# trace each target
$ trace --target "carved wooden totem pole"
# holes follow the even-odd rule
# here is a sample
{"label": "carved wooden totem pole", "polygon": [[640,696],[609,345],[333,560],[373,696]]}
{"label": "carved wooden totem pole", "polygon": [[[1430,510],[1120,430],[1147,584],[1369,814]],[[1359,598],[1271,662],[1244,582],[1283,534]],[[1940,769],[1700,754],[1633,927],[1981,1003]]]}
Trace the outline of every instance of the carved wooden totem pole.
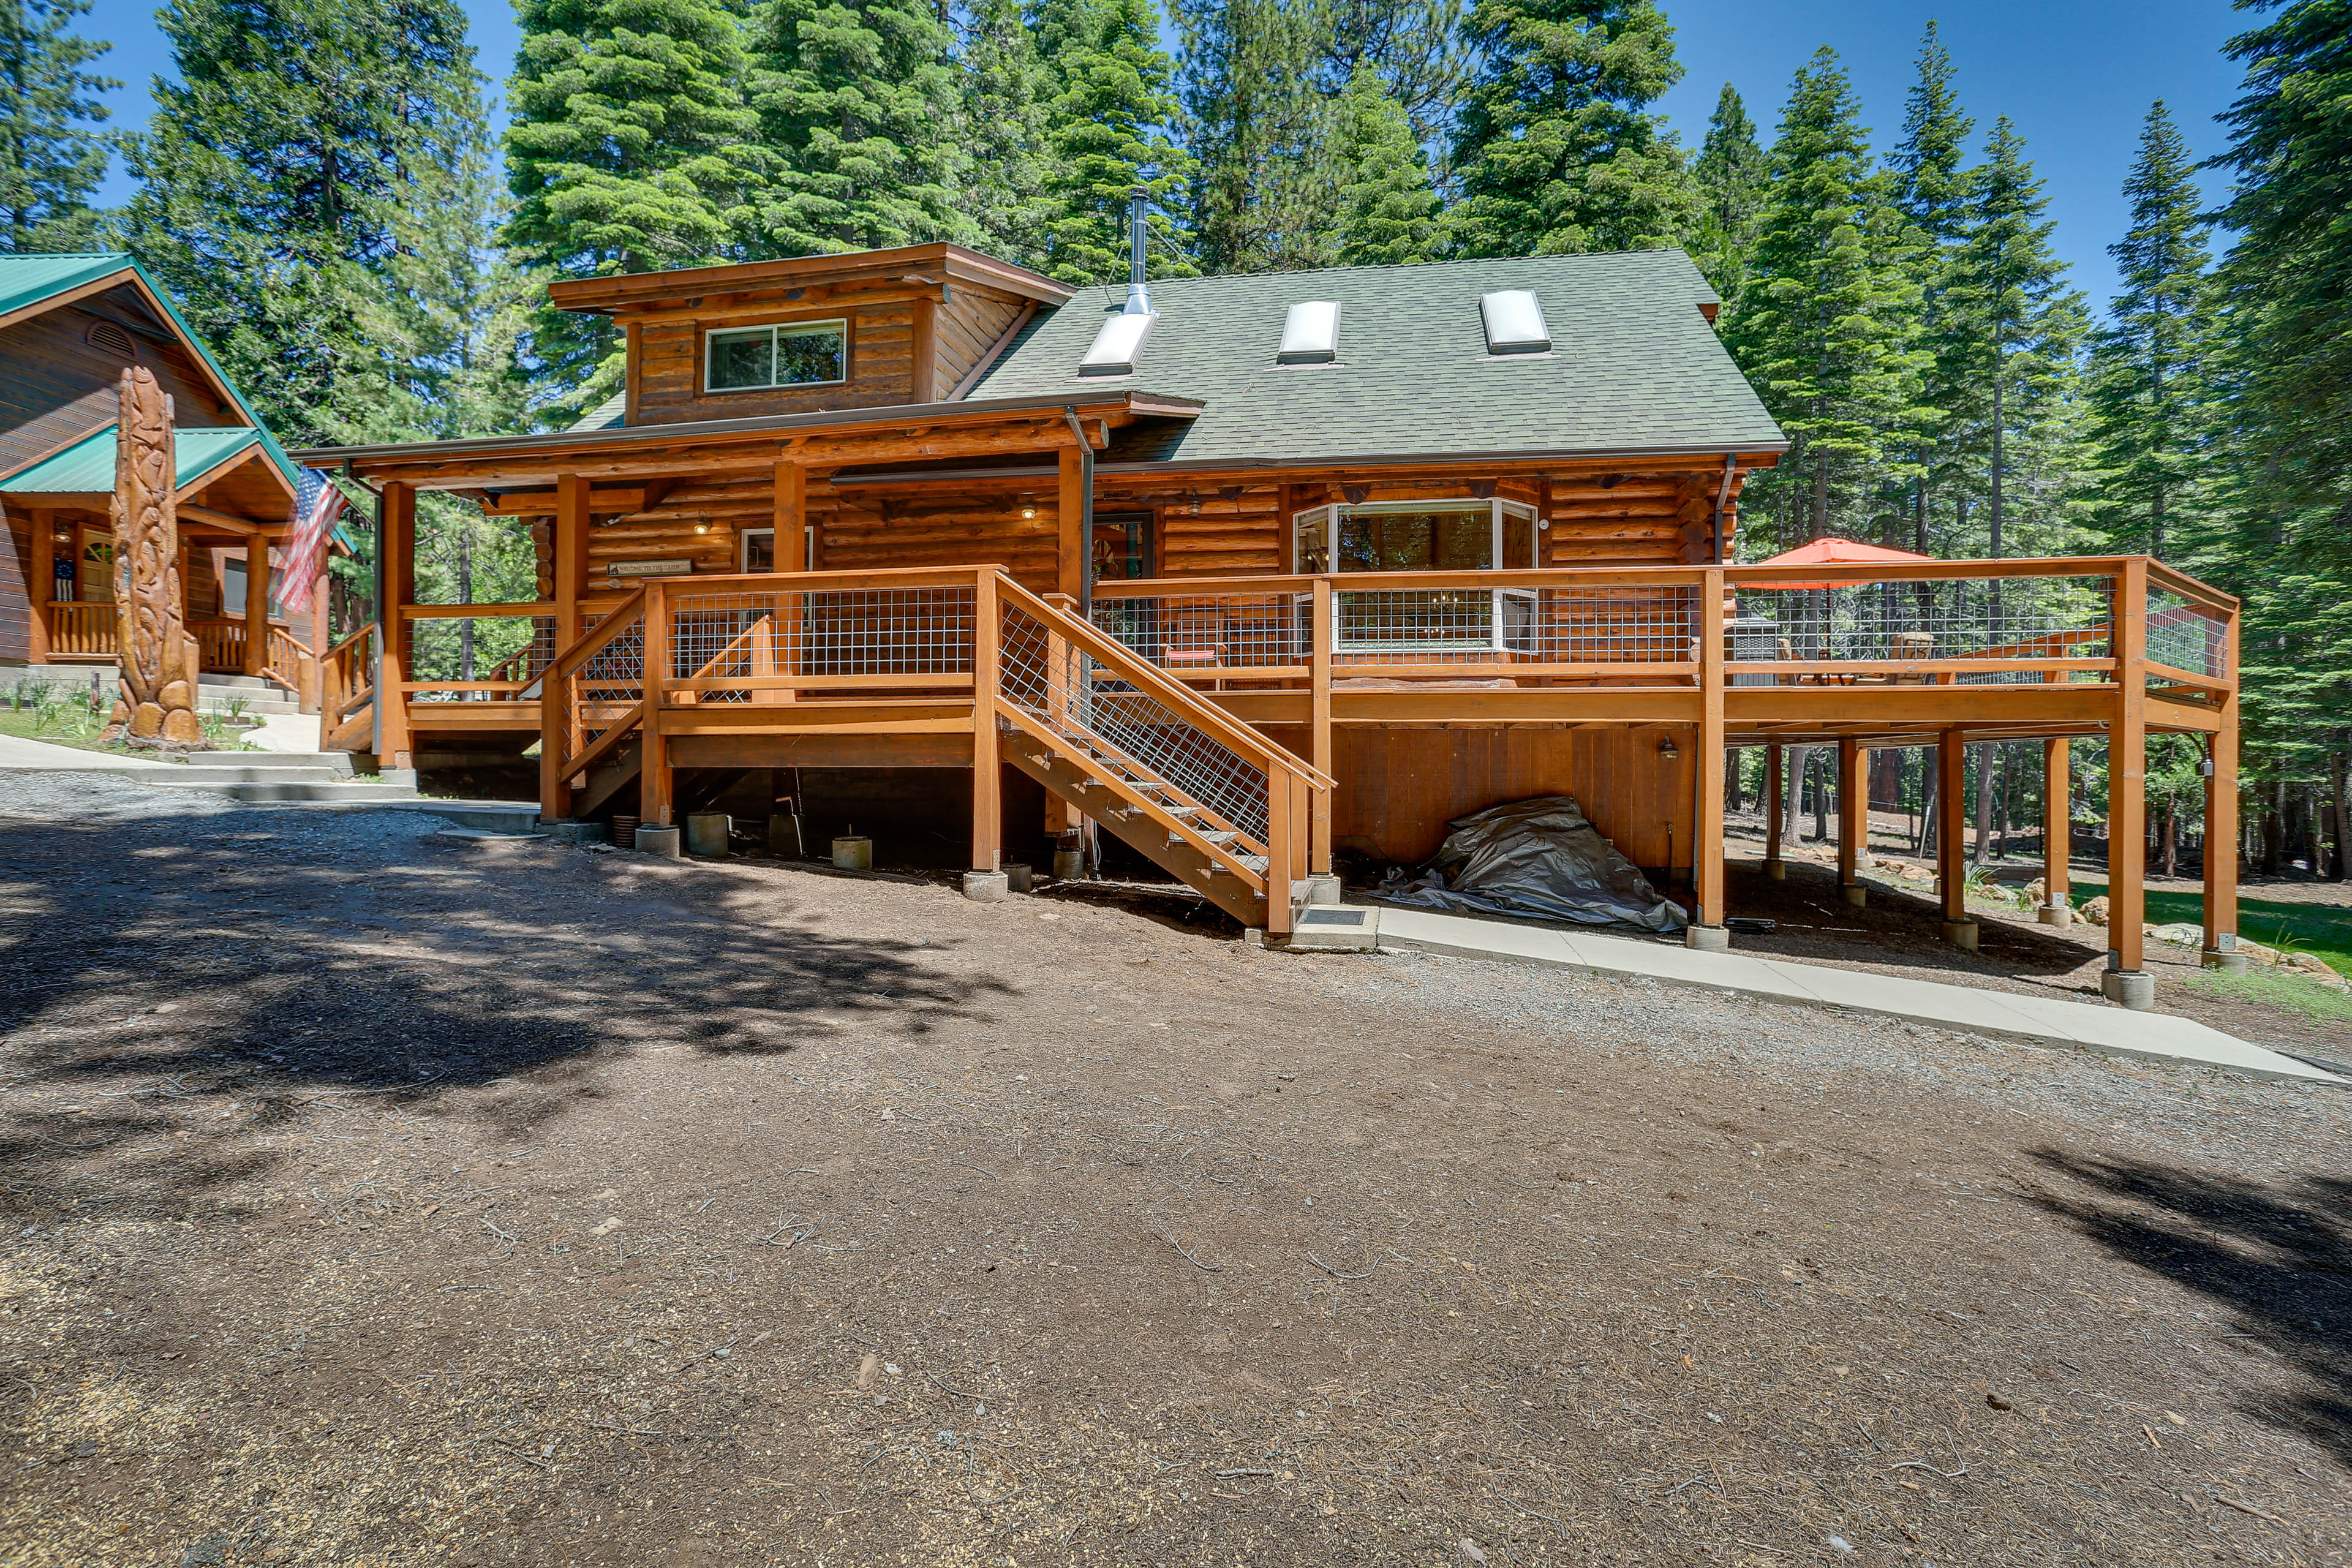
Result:
{"label": "carved wooden totem pole", "polygon": [[124,370],[121,382],[117,473],[111,510],[115,541],[115,583],[122,693],[113,715],[133,736],[196,746],[205,739],[195,715],[196,666],[184,616],[175,500],[176,470],[171,405],[151,370],[137,365]]}

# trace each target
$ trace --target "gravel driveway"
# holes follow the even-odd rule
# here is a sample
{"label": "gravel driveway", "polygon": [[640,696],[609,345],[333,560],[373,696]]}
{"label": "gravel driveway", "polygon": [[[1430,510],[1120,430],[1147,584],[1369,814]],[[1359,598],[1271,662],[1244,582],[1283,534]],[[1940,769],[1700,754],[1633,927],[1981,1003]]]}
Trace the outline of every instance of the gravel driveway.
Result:
{"label": "gravel driveway", "polygon": [[111,779],[0,778],[0,1159],[11,1238],[0,1265],[1,1555],[16,1564],[1489,1563],[2344,1563],[2352,1549],[2352,1097],[1549,972],[1421,955],[1294,957],[1204,935],[1187,907],[1081,890],[973,905],[935,881],[441,837],[415,816],[242,807]]}

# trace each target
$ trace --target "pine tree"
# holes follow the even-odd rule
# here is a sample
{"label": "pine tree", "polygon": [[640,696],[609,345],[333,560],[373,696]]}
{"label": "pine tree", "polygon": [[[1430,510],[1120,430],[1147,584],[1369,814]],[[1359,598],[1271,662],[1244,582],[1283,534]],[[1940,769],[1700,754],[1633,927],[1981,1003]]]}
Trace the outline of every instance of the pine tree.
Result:
{"label": "pine tree", "polygon": [[1041,229],[1050,212],[1045,197],[1049,113],[1055,81],[1016,0],[975,0],[963,23],[961,43],[963,94],[960,126],[971,163],[962,205],[988,252],[1023,265],[1034,265],[1042,253]]}
{"label": "pine tree", "polygon": [[1127,216],[1131,191],[1140,187],[1151,204],[1150,276],[1191,276],[1183,232],[1168,215],[1192,178],[1192,160],[1168,135],[1180,109],[1170,89],[1174,67],[1158,44],[1157,18],[1149,0],[1053,0],[1037,14],[1036,34],[1061,87],[1049,109],[1047,201],[1043,269],[1066,283],[1093,283],[1123,279],[1128,273]]}
{"label": "pine tree", "polygon": [[1338,261],[1349,265],[1395,265],[1431,260],[1438,240],[1440,204],[1402,104],[1391,94],[1374,68],[1368,64],[1359,68],[1336,107],[1332,137],[1333,157],[1340,172]]}
{"label": "pine tree", "polygon": [[404,348],[400,337],[406,309],[389,276],[392,258],[429,214],[433,195],[480,129],[482,110],[462,13],[453,0],[177,0],[160,14],[177,78],[158,78],[151,128],[130,143],[129,164],[142,183],[124,218],[131,242],[279,434],[295,441],[329,438],[373,425]]}
{"label": "pine tree", "polygon": [[749,96],[776,163],[757,198],[755,253],[778,257],[842,252],[979,237],[958,196],[964,151],[949,132],[957,121],[957,81],[950,60],[955,40],[938,6],[927,0],[771,0],[760,14],[757,67]]}
{"label": "pine tree", "polygon": [[122,84],[82,70],[112,46],[83,39],[68,30],[74,18],[90,10],[90,0],[0,0],[0,249],[19,252],[82,249],[91,245],[97,218],[87,203],[105,175],[110,153],[103,137],[90,129],[110,113],[98,96]]}
{"label": "pine tree", "polygon": [[2124,188],[2132,210],[2131,228],[2109,251],[2117,263],[2123,290],[2111,302],[2108,326],[2095,338],[2087,390],[2101,480],[2093,515],[2115,547],[2165,554],[2173,521],[2204,452],[2211,392],[2204,372],[2211,329],[2206,233],[2188,150],[2160,100],[2147,116],[2137,160]]}
{"label": "pine tree", "polygon": [[2216,163],[2234,173],[2236,183],[2221,219],[2239,236],[2221,269],[2243,383],[2245,436],[2265,470],[2268,508],[2313,507],[2327,521],[2313,542],[2344,560],[2347,509],[2352,509],[2352,8],[2338,0],[2259,0],[2276,17],[2231,41],[2226,53],[2247,66],[2242,96],[2223,117],[2234,140]]}
{"label": "pine tree", "polygon": [[1184,47],[1178,75],[1186,144],[1196,160],[1192,202],[1194,245],[1202,264],[1213,273],[1252,272],[1321,266],[1330,261],[1337,174],[1329,156],[1330,119],[1320,67],[1333,47],[1332,18],[1322,0],[1174,0],[1175,16]]}
{"label": "pine tree", "polygon": [[1330,0],[1330,45],[1321,75],[1330,81],[1350,81],[1359,68],[1369,68],[1403,112],[1416,146],[1427,147],[1436,141],[1452,115],[1467,70],[1461,30],[1464,0]]}
{"label": "pine tree", "polygon": [[1700,213],[1690,239],[1693,258],[1724,300],[1734,302],[1745,282],[1769,181],[1769,164],[1739,95],[1728,81],[1721,90],[1699,155],[1693,165],[1693,177],[1699,195]]}
{"label": "pine tree", "polygon": [[1884,477],[1897,471],[1916,422],[1919,357],[1906,341],[1919,294],[1887,179],[1874,172],[1857,101],[1834,51],[1823,47],[1797,75],[1771,154],[1774,183],[1759,225],[1750,273],[1728,336],[1734,353],[1796,446],[1753,495],[1780,518],[1784,544],[1832,532],[1834,509],[1872,505]]}
{"label": "pine tree", "polygon": [[[523,41],[509,88],[512,120],[506,137],[506,168],[516,203],[504,237],[523,264],[562,278],[638,272],[713,262],[736,257],[763,163],[754,145],[759,118],[743,103],[739,87],[750,62],[736,10],[726,0],[518,0]],[[599,402],[619,382],[619,340],[604,319],[550,310],[541,311],[527,348],[546,384],[571,393],[576,406]]]}
{"label": "pine tree", "polygon": [[1912,549],[1933,554],[1938,535],[1935,509],[1938,498],[1949,495],[1957,513],[1965,510],[1969,479],[1946,433],[1969,424],[1980,398],[1964,347],[1965,333],[1957,332],[1945,301],[1958,247],[1967,231],[1973,176],[1965,165],[1967,142],[1974,127],[1953,91],[1954,67],[1932,20],[1923,37],[1915,84],[1907,98],[1903,133],[1888,162],[1895,181],[1893,200],[1915,235],[1915,275],[1921,297],[1912,341],[1925,354],[1921,403],[1927,411],[1911,456],[1913,472],[1907,496]]}
{"label": "pine tree", "polygon": [[1464,200],[1448,215],[1455,248],[1466,256],[1503,256],[1651,248],[1677,244],[1695,224],[1698,205],[1681,149],[1653,104],[1681,78],[1669,24],[1652,0],[1475,0],[1466,24],[1467,37],[1484,63],[1461,110],[1454,146]]}
{"label": "pine tree", "polygon": [[2004,554],[2011,508],[2011,442],[2042,433],[2048,421],[2061,414],[2072,387],[2074,356],[2084,326],[2082,296],[2063,289],[2064,268],[2049,247],[2055,225],[2045,219],[2047,201],[2012,124],[2003,116],[1987,139],[1985,165],[1975,175],[1967,237],[1954,259],[1947,299],[1958,342],[1955,357],[1985,399],[1982,424],[1969,433],[1971,449],[1982,456],[1987,489],[1987,546],[1995,559]]}

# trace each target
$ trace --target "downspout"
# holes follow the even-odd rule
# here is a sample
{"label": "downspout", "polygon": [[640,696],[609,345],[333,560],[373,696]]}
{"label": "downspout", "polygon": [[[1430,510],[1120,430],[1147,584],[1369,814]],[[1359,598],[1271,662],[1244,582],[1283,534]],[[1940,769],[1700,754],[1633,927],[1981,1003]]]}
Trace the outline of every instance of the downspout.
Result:
{"label": "downspout", "polygon": [[1065,416],[1076,440],[1081,467],[1080,550],[1079,619],[1091,626],[1093,599],[1092,539],[1094,503],[1094,453],[1074,405],[1065,405]]}
{"label": "downspout", "polygon": [[1737,454],[1726,453],[1722,478],[1712,511],[1713,564],[1725,565],[1725,547],[1724,521],[1729,485],[1734,478]]}
{"label": "downspout", "polygon": [[[391,633],[384,610],[388,594],[388,564],[383,543],[384,499],[382,489],[364,487],[373,498],[373,540],[374,547],[373,584],[373,616],[375,626],[370,685],[375,696],[370,705],[372,721],[370,749],[381,766],[384,705],[383,658]],[[348,485],[357,483],[353,460],[346,458],[341,467],[341,477]]]}

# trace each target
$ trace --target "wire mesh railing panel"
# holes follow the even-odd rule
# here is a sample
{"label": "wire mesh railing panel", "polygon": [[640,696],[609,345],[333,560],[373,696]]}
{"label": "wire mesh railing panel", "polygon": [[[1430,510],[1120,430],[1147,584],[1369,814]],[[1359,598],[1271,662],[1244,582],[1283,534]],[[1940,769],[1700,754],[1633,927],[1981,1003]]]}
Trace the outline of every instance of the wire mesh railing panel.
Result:
{"label": "wire mesh railing panel", "polygon": [[1213,815],[1243,837],[1250,852],[1264,853],[1268,829],[1268,784],[1263,767],[1197,726],[1193,721],[1057,634],[1051,626],[1019,605],[1007,602],[1002,606],[998,681],[1003,697],[1059,734],[1093,742],[1134,764],[1149,779]]}
{"label": "wire mesh railing panel", "polygon": [[[633,612],[627,624],[564,679],[564,702],[572,721],[559,737],[566,757],[578,754],[635,707],[643,696],[645,655],[643,614]],[[600,621],[588,627],[592,632],[602,626]]]}
{"label": "wire mesh railing panel", "polygon": [[1437,590],[1334,590],[1334,656],[1349,662],[1365,662],[1366,656],[1405,655],[1439,660],[1490,657],[1507,647],[1515,631],[1524,638],[1531,630],[1536,610],[1533,595],[1467,588]]}
{"label": "wire mesh railing panel", "polygon": [[[410,622],[410,680],[417,682],[510,682],[525,688],[538,681],[556,655],[554,623],[551,617],[483,616],[477,617],[434,617]],[[426,691],[414,694],[417,700],[509,700],[509,695],[495,692]]]}
{"label": "wire mesh railing panel", "polygon": [[1642,663],[1694,661],[1698,656],[1694,634],[1700,595],[1696,587],[1631,586],[1541,590],[1536,596],[1536,612],[1524,637],[1512,638],[1512,652],[1550,663]]}
{"label": "wire mesh railing panel", "polygon": [[[972,669],[974,589],[969,585],[814,592],[768,590],[669,595],[672,679],[710,680],[738,678],[850,676],[908,677],[914,685],[924,676],[969,675]],[[751,691],[719,689],[698,692],[699,701],[748,701]]]}
{"label": "wire mesh railing panel", "polygon": [[[1885,663],[1922,660],[2098,658],[2111,657],[2110,578],[2022,577],[1932,581],[1904,581],[1834,586],[1740,587],[1727,652],[1733,663],[1761,660]],[[1955,675],[1958,684],[2039,683],[2047,678],[2038,670],[2000,670]]]}
{"label": "wire mesh railing panel", "polygon": [[2145,643],[2147,658],[2194,674],[2218,679],[2227,677],[2227,626],[2224,620],[2181,595],[2164,589],[2151,588],[2147,599]]}
{"label": "wire mesh railing panel", "polygon": [[1293,667],[1307,663],[1311,653],[1312,597],[1306,594],[1118,595],[1098,584],[1093,610],[1094,626],[1146,661],[1171,673]]}

